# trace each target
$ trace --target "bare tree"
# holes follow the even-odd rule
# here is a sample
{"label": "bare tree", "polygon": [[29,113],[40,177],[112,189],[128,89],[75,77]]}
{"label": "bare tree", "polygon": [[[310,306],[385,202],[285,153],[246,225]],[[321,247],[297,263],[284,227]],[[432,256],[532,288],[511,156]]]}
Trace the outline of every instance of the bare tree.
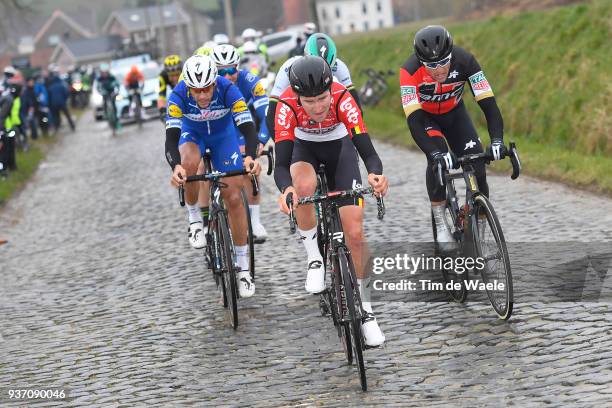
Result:
{"label": "bare tree", "polygon": [[[5,39],[13,37],[9,35],[19,24],[23,25],[27,17],[33,14],[34,10],[30,4],[31,2],[23,0],[0,0],[0,37]],[[8,43],[5,45],[14,47],[17,45]]]}

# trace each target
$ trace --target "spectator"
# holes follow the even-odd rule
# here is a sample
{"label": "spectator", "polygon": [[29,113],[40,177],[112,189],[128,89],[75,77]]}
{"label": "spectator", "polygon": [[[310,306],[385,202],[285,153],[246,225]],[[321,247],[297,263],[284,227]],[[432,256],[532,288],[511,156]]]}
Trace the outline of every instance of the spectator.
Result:
{"label": "spectator", "polygon": [[29,130],[31,139],[35,141],[38,137],[38,118],[40,109],[35,87],[36,85],[34,78],[31,77],[26,80],[26,86],[23,93],[22,100],[22,108],[23,117],[25,120],[26,126]]}
{"label": "spectator", "polygon": [[55,72],[51,77],[49,86],[48,87],[48,92],[50,101],[49,105],[51,113],[51,117],[53,118],[53,125],[55,129],[55,133],[57,133],[61,125],[61,120],[60,113],[64,113],[73,132],[75,130],[75,126],[67,106],[69,94],[66,83]]}

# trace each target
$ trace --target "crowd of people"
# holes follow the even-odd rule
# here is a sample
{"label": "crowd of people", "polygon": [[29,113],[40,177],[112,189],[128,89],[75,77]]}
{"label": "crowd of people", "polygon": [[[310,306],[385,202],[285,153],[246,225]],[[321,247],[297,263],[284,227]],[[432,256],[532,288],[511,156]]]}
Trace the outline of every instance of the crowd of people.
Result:
{"label": "crowd of people", "polygon": [[[91,75],[83,71],[73,70],[65,76],[61,75],[57,66],[52,65],[42,71],[25,75],[11,65],[4,67],[2,78],[0,82],[0,176],[6,176],[9,172],[17,169],[16,152],[18,148],[27,150],[29,145],[28,140],[37,140],[39,135],[46,136],[56,134],[62,125],[63,116],[71,130],[75,131],[75,124],[69,109],[69,105],[73,107],[85,107],[87,98],[80,95],[87,95]],[[77,87],[75,81],[80,82]]]}

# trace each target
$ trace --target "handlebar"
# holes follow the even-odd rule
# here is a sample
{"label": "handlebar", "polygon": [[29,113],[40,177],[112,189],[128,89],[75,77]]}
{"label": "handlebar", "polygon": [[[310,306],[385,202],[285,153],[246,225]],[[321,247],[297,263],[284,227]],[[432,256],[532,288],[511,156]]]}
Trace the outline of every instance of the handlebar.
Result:
{"label": "handlebar", "polygon": [[[334,201],[343,198],[350,197],[354,197],[362,195],[375,195],[377,202],[377,216],[379,220],[383,219],[386,212],[383,196],[376,196],[372,187],[363,187],[350,190],[336,191],[321,195],[316,195],[299,198],[297,202],[301,205],[318,203],[328,201]],[[290,232],[295,234],[296,226],[296,222],[293,210],[293,193],[291,192],[287,194],[286,203],[289,209],[289,214]]]}
{"label": "handlebar", "polygon": [[[222,178],[229,177],[239,176],[249,174],[244,168],[240,170],[233,170],[222,172],[214,171],[209,173],[198,175],[188,176],[184,183],[199,181],[217,181]],[[181,206],[185,206],[184,189],[184,185],[179,185],[178,191],[179,197],[179,201]],[[252,175],[252,181],[253,191],[254,195],[257,195],[259,190],[258,184],[254,175]]]}
{"label": "handlebar", "polygon": [[[519,177],[522,167],[515,141],[510,143],[507,151],[502,158],[510,158],[513,170],[512,171],[511,179],[514,180]],[[471,154],[459,157],[457,160],[461,166],[468,164],[476,163],[482,161],[488,164],[493,161],[493,157],[486,152],[483,153]],[[438,182],[440,186],[444,186],[444,170],[440,162],[437,162],[434,166],[434,170]]]}
{"label": "handlebar", "polygon": [[[273,171],[275,162],[274,161],[274,151],[273,146],[271,146],[266,150],[262,150],[261,155],[258,157],[267,156],[268,160],[268,168],[266,173],[267,175],[271,175]],[[246,156],[243,152],[243,157],[247,157]]]}

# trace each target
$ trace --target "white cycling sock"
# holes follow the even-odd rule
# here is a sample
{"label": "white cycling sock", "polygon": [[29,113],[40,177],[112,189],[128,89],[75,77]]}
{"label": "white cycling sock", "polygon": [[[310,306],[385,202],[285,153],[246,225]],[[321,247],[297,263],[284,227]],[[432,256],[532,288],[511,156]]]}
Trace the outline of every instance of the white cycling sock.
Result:
{"label": "white cycling sock", "polygon": [[356,279],[359,285],[360,295],[362,303],[362,306],[365,311],[369,313],[373,313],[370,298],[370,278],[364,279]]}
{"label": "white cycling sock", "polygon": [[249,205],[249,207],[252,223],[253,225],[257,225],[260,224],[260,205],[256,204],[258,205]]}
{"label": "white cycling sock", "polygon": [[200,209],[199,205],[197,203],[192,205],[186,203],[186,207],[188,212],[189,219],[189,223],[199,222],[203,222],[203,220]]}
{"label": "white cycling sock", "polygon": [[322,260],[322,256],[320,253],[317,241],[317,230],[316,226],[308,231],[304,231],[298,228],[298,232],[306,249],[308,258],[309,260],[318,259]]}
{"label": "white cycling sock", "polygon": [[243,246],[235,246],[235,250],[237,259],[238,266],[239,266],[241,271],[248,271],[249,269],[248,248],[247,244]]}

